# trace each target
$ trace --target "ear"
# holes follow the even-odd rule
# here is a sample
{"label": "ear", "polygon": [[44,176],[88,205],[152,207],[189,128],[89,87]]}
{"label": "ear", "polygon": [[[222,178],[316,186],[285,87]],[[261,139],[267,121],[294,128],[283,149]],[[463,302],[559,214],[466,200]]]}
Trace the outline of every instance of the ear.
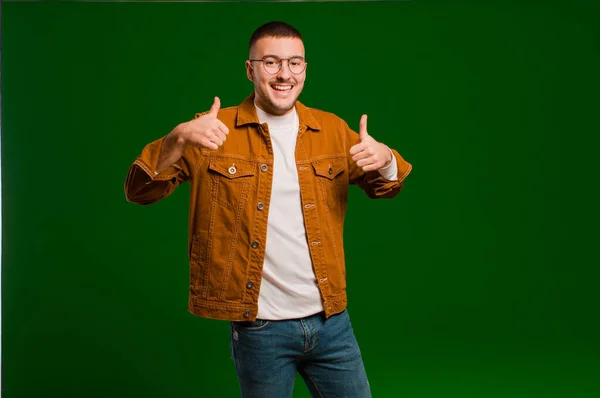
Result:
{"label": "ear", "polygon": [[253,75],[254,71],[252,65],[252,64],[250,61],[246,60],[245,64],[246,72],[247,76],[250,81],[253,81]]}

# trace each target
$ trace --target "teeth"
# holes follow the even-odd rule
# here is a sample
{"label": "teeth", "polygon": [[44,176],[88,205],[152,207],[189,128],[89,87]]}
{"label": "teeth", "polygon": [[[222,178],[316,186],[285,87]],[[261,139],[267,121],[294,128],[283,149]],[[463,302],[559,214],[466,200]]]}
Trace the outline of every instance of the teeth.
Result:
{"label": "teeth", "polygon": [[280,91],[287,91],[291,90],[292,87],[291,86],[279,85],[273,85],[272,87],[277,90]]}

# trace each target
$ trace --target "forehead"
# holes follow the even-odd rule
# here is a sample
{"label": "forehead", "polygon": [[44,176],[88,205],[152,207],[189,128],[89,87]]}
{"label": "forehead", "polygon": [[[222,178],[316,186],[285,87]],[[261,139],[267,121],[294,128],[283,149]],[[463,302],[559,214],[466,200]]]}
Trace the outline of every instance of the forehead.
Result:
{"label": "forehead", "polygon": [[255,44],[252,51],[255,57],[261,57],[267,55],[276,55],[282,58],[290,57],[295,55],[304,56],[304,46],[301,40],[297,38],[285,38],[265,37],[258,40]]}

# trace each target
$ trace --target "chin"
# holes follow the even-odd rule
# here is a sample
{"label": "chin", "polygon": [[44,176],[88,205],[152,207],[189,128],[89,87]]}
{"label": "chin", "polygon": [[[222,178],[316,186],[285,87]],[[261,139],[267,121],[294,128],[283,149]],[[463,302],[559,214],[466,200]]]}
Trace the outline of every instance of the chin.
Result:
{"label": "chin", "polygon": [[294,99],[289,99],[285,101],[273,101],[271,104],[273,109],[278,112],[280,113],[284,113],[289,111],[292,110],[295,105],[297,98],[292,98]]}
{"label": "chin", "polygon": [[284,114],[290,111],[294,108],[295,102],[285,106],[279,106],[275,108],[276,111],[281,114]]}
{"label": "chin", "polygon": [[297,95],[289,98],[277,98],[273,96],[268,92],[264,92],[260,102],[263,106],[265,111],[272,114],[277,115],[281,115],[285,114],[294,108],[298,97]]}

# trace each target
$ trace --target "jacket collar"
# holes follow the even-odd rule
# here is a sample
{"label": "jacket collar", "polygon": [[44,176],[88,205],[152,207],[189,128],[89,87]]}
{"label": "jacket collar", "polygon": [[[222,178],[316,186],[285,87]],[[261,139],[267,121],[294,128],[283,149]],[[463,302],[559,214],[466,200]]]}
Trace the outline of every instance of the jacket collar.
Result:
{"label": "jacket collar", "polygon": [[[248,124],[260,124],[256,111],[254,101],[255,93],[251,93],[237,108],[236,128]],[[314,131],[319,131],[321,127],[314,117],[310,109],[304,105],[300,101],[296,101],[296,109],[298,113],[299,122],[301,130],[310,129]]]}

